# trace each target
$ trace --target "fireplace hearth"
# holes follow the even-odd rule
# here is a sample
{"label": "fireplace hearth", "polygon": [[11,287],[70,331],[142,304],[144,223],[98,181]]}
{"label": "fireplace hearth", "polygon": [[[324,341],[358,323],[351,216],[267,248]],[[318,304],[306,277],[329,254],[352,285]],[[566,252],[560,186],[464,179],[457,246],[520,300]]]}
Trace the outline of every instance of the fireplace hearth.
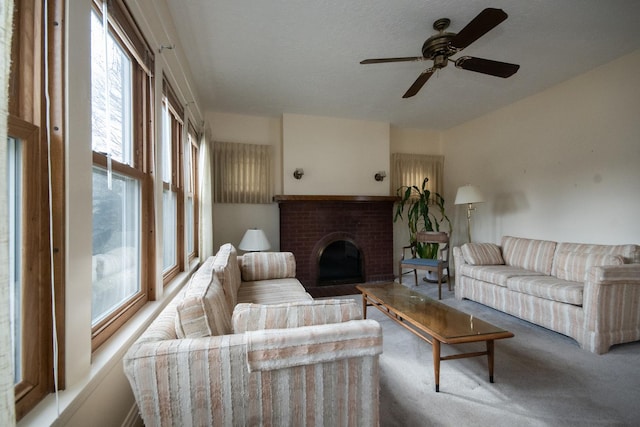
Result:
{"label": "fireplace hearth", "polygon": [[297,277],[312,296],[319,297],[357,293],[354,284],[379,282],[393,280],[393,204],[398,198],[381,196],[277,196],[273,199],[280,204],[280,250],[293,252],[296,259]]}

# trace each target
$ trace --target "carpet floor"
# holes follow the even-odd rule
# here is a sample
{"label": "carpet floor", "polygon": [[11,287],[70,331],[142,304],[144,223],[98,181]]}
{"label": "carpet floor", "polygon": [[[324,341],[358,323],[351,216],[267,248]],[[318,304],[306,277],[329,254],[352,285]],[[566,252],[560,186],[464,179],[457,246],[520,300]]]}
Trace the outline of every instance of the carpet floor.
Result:
{"label": "carpet floor", "polygon": [[[581,349],[573,339],[468,300],[457,301],[443,284],[443,302],[514,333],[516,337],[495,341],[495,383],[489,383],[486,357],[441,361],[440,392],[435,393],[431,346],[391,320],[375,308],[369,307],[367,317],[379,321],[383,329],[384,351],[380,359],[380,423],[382,427],[443,426],[640,426],[640,342],[613,346],[605,355],[597,355]],[[442,345],[442,355],[471,351],[485,351],[485,343],[473,343],[455,346]],[[437,299],[437,285],[421,282],[417,287],[405,284],[418,292]],[[341,298],[354,298],[361,304],[360,294]]]}

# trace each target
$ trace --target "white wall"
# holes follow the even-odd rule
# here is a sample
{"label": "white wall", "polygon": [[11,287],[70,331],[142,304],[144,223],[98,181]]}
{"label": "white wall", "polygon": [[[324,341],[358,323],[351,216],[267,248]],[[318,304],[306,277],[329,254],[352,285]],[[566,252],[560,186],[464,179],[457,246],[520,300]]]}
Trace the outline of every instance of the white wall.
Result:
{"label": "white wall", "polygon": [[[388,179],[381,182],[375,180],[374,175],[379,171],[385,171],[389,177],[389,153],[390,127],[388,123],[291,114],[283,114],[283,186],[284,194],[291,195],[299,194],[306,195],[389,195]],[[305,175],[299,180],[294,178],[293,173],[296,168],[303,168]]]}
{"label": "white wall", "polygon": [[[640,86],[636,75],[640,65],[640,50],[488,115],[444,132],[446,162],[445,173],[446,200],[454,200],[456,187],[468,183],[476,184],[484,191],[487,202],[479,205],[472,219],[472,240],[498,242],[503,234],[562,241],[604,243],[640,243],[640,125]],[[455,207],[457,236],[466,236],[465,208]]]}
{"label": "white wall", "polygon": [[[274,195],[282,192],[282,123],[281,118],[262,117],[223,113],[209,112],[205,117],[211,128],[211,139],[214,141],[259,144],[267,144],[273,146],[274,158]],[[226,204],[214,203],[213,209],[214,215],[213,234],[214,253],[223,243],[231,243],[237,246],[248,228],[259,228],[263,229],[271,245],[271,250],[279,250],[279,212],[277,203],[265,204]]]}

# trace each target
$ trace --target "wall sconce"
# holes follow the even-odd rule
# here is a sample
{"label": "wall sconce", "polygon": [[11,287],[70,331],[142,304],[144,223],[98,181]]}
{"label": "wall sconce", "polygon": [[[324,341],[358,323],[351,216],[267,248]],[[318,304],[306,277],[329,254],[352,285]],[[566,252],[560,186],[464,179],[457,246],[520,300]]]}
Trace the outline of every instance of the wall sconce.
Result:
{"label": "wall sconce", "polygon": [[293,173],[293,177],[298,180],[300,180],[304,174],[304,170],[301,168],[297,168]]}
{"label": "wall sconce", "polygon": [[386,172],[384,171],[379,171],[381,172],[377,172],[374,176],[375,180],[380,182],[383,181],[386,176]]}

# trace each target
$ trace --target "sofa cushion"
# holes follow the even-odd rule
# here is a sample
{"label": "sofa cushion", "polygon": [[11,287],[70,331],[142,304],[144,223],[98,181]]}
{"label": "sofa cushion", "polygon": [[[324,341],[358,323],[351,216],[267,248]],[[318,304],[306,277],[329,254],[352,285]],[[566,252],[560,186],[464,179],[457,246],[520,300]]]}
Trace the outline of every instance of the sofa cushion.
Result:
{"label": "sofa cushion", "polygon": [[232,244],[228,243],[221,246],[218,252],[215,256],[215,260],[213,267],[218,278],[223,287],[228,306],[228,311],[231,313],[237,302],[237,293],[241,283],[240,271],[238,263],[237,251]]}
{"label": "sofa cushion", "polygon": [[223,288],[213,268],[214,258],[210,257],[194,274],[182,292],[177,298],[181,298],[176,306],[175,326],[177,338],[193,338],[228,334],[231,330],[231,312],[229,311]]}
{"label": "sofa cushion", "polygon": [[577,282],[584,282],[587,274],[591,267],[596,266],[621,265],[625,262],[621,255],[613,255],[593,253],[560,252],[556,254],[555,265],[555,274],[557,278]]}
{"label": "sofa cushion", "polygon": [[500,246],[490,243],[466,243],[461,248],[465,261],[472,265],[501,265],[505,264],[504,260],[502,256]]}
{"label": "sofa cushion", "polygon": [[290,252],[255,252],[244,254],[240,259],[241,276],[243,281],[249,281],[264,280],[286,278],[294,278],[296,275],[296,264],[294,255]]}
{"label": "sofa cushion", "polygon": [[523,276],[532,276],[541,275],[543,274],[532,271],[512,266],[504,265],[473,266],[469,264],[459,265],[460,273],[464,276],[505,287],[507,286],[507,280],[512,277]]}
{"label": "sofa cushion", "polygon": [[593,253],[613,255],[621,255],[624,259],[624,263],[640,263],[640,245],[633,244],[613,245],[606,245],[560,242],[557,247],[557,253],[565,252],[588,253]]}
{"label": "sofa cushion", "polygon": [[584,283],[562,280],[552,276],[525,276],[523,277],[513,277],[508,279],[507,284],[507,288],[514,291],[553,301],[582,306],[583,302],[583,295]]}
{"label": "sofa cushion", "polygon": [[297,278],[286,278],[284,279],[262,280],[246,282],[242,282],[240,289],[238,291],[238,298],[237,303],[276,304],[286,302],[304,301],[313,299],[306,291]]}
{"label": "sofa cushion", "polygon": [[353,299],[331,299],[329,300],[313,300],[269,305],[255,304],[239,304],[235,307],[232,317],[232,333],[242,333],[248,331],[266,329],[279,329],[335,323],[362,319],[362,313],[360,307]]}
{"label": "sofa cushion", "polygon": [[506,265],[516,266],[524,269],[538,272],[547,275],[551,274],[554,253],[556,248],[556,242],[551,241],[527,239],[509,236],[502,237],[502,254]]}

